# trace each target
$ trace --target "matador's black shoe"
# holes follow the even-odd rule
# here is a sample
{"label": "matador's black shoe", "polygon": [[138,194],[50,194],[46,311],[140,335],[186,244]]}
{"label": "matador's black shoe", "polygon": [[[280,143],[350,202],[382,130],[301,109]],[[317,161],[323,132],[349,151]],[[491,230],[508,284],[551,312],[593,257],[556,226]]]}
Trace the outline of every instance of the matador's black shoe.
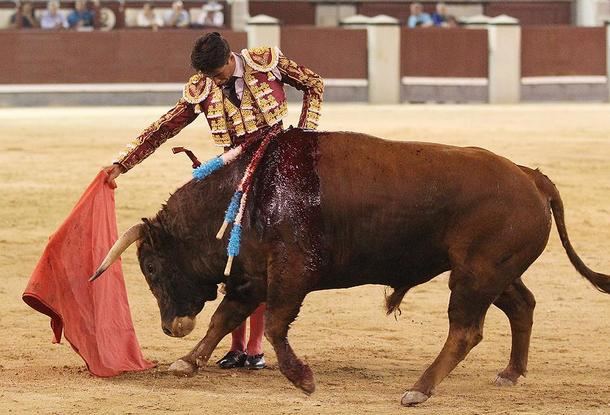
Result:
{"label": "matador's black shoe", "polygon": [[247,369],[252,370],[258,370],[263,369],[266,367],[266,363],[264,358],[264,354],[258,354],[256,355],[248,355],[243,366]]}
{"label": "matador's black shoe", "polygon": [[238,368],[243,367],[245,362],[248,357],[245,352],[241,351],[229,351],[224,357],[217,362],[217,364],[220,368],[225,369]]}

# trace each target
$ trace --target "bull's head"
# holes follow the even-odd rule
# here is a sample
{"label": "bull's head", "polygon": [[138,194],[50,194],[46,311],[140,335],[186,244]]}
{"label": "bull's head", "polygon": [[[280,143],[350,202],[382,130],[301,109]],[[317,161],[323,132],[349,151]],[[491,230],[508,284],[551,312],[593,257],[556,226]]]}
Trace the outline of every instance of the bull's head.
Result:
{"label": "bull's head", "polygon": [[208,283],[194,275],[183,267],[183,254],[180,250],[180,245],[156,223],[147,220],[132,227],[118,239],[96,272],[89,280],[92,281],[99,277],[132,243],[137,242],[139,264],[152,293],[156,297],[160,311],[163,333],[173,337],[182,337],[190,333],[195,326],[196,316],[202,309],[206,301],[215,300],[217,293],[217,285],[213,283]]}

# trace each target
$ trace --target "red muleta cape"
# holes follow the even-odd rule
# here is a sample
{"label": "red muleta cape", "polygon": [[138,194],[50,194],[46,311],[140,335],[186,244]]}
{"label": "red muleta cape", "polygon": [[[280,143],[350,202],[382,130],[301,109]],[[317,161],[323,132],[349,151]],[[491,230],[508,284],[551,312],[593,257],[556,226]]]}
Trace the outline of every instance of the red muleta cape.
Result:
{"label": "red muleta cape", "polygon": [[89,186],[60,228],[51,236],[43,254],[36,267],[23,294],[23,300],[34,309],[51,317],[54,344],[60,342],[62,332],[75,351],[83,358],[90,372],[96,376],[105,377],[114,376],[126,371],[144,370],[153,367],[152,363],[143,358],[132,323],[120,261],[116,261],[106,272],[104,276],[91,284],[87,279],[92,275],[118,237],[115,213],[114,190],[105,183],[106,173],[101,171]]}

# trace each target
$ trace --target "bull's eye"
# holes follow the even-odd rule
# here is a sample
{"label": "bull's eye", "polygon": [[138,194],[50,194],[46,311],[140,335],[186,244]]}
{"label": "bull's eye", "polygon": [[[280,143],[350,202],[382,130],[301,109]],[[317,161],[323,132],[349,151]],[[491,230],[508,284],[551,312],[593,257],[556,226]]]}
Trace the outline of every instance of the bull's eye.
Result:
{"label": "bull's eye", "polygon": [[148,263],[146,267],[147,273],[148,271],[149,275],[152,275],[154,272],[154,267],[152,263]]}

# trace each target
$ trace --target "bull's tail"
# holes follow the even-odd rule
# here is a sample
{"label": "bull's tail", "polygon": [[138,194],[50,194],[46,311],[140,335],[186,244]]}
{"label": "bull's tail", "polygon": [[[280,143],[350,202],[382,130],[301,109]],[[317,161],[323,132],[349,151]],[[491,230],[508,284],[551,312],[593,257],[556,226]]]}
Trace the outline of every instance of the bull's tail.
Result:
{"label": "bull's tail", "polygon": [[386,314],[389,315],[394,313],[395,317],[401,314],[400,306],[402,301],[404,297],[411,287],[412,286],[405,286],[403,287],[394,288],[392,294],[388,294],[387,289],[385,294],[386,306]]}
{"label": "bull's tail", "polygon": [[569,239],[564,219],[564,210],[563,203],[558,190],[554,183],[545,175],[538,170],[533,170],[519,166],[527,173],[534,178],[537,188],[549,198],[551,208],[562,244],[570,261],[577,271],[600,291],[605,293],[610,294],[610,276],[596,272],[587,267],[575,251]]}

